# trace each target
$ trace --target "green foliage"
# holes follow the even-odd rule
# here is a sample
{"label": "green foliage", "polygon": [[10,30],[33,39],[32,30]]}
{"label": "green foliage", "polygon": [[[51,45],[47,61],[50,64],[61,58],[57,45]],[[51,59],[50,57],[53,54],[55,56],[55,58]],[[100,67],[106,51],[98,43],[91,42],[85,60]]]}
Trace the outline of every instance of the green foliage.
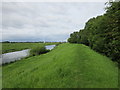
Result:
{"label": "green foliage", "polygon": [[70,34],[70,38],[67,40],[72,43],[77,43],[77,41],[79,37],[78,32],[73,32],[75,33]]}
{"label": "green foliage", "polygon": [[54,45],[59,43],[60,42],[55,42],[41,43],[27,43],[21,42],[23,43],[0,43],[1,46],[2,44],[2,49],[0,49],[0,50],[2,53],[6,53],[11,52],[18,51],[26,49],[30,49],[36,47],[48,45]]}
{"label": "green foliage", "polygon": [[57,46],[63,43],[61,42],[59,42],[55,45]]}
{"label": "green foliage", "polygon": [[[109,2],[110,6],[105,10],[107,10],[105,14],[97,17],[95,18],[91,18],[86,24],[84,29],[79,31],[77,34],[75,32],[71,34],[69,40],[68,38],[68,42],[73,43],[73,42],[76,43],[81,43],[86,45],[89,46],[96,51],[105,55],[109,57],[113,60],[119,62],[120,60],[120,24],[119,26],[120,20],[120,2]],[[71,39],[72,37],[72,41]]]}
{"label": "green foliage", "polygon": [[95,52],[88,47],[84,45],[80,44],[71,44],[67,43],[65,44],[61,44],[51,51],[51,52],[33,57],[32,57],[18,61],[2,67],[2,84],[3,88],[117,88],[118,86],[118,69],[116,66],[110,59]]}
{"label": "green foliage", "polygon": [[43,46],[39,46],[32,48],[30,51],[30,56],[34,56],[46,53],[50,50],[45,50],[47,49]]}

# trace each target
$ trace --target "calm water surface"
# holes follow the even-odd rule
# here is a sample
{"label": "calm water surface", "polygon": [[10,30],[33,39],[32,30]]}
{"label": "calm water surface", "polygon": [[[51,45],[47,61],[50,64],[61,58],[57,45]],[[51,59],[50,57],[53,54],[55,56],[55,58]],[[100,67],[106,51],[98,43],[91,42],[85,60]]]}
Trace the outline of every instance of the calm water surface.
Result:
{"label": "calm water surface", "polygon": [[[29,56],[30,52],[30,49],[25,49],[27,50],[18,51],[7,53],[0,55],[0,65],[7,63],[9,63],[13,61],[20,60],[22,60],[20,59],[28,56]],[[52,49],[56,46],[54,45],[49,45],[45,46],[46,48],[47,49],[51,50]]]}
{"label": "calm water surface", "polygon": [[[18,51],[7,53],[0,55],[0,60],[3,60],[1,61],[2,63],[2,64],[11,62],[16,60],[20,60],[22,58],[29,56],[29,53],[30,49],[25,49],[27,50]],[[3,59],[1,59],[1,58],[2,58]]]}
{"label": "calm water surface", "polygon": [[57,45],[49,45],[45,46],[46,48],[47,49],[51,50]]}

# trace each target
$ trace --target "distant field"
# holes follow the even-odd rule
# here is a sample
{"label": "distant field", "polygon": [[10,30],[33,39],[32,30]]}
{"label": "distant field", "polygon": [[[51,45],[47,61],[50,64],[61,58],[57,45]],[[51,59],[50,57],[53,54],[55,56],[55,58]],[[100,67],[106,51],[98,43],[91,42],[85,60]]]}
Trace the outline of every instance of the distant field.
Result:
{"label": "distant field", "polygon": [[[2,53],[6,53],[10,52],[17,51],[25,49],[30,49],[34,47],[40,46],[43,45],[41,46],[45,45],[49,45],[56,44],[58,43],[2,43]],[[1,46],[1,42],[0,44]]]}
{"label": "distant field", "polygon": [[80,44],[70,44],[66,43],[68,44],[62,44],[58,46],[54,49],[48,53],[42,55],[36,56],[31,57],[5,66],[4,65],[2,70],[3,74],[3,80],[2,85],[3,83],[3,88],[117,88],[118,86],[118,70],[117,65],[108,58],[97,53],[92,50],[88,47],[84,45]]}
{"label": "distant field", "polygon": [[2,43],[0,43],[0,55],[2,52]]}

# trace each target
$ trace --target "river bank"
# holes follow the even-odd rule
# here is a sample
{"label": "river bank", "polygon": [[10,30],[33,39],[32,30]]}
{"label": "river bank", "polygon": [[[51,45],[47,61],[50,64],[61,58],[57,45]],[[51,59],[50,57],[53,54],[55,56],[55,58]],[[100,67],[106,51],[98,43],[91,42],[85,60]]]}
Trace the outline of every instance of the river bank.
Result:
{"label": "river bank", "polygon": [[[0,65],[12,62],[20,60],[23,58],[28,57],[30,54],[30,50],[32,49],[26,49],[24,50],[12,52],[7,53],[0,55],[0,63],[1,61]],[[51,50],[57,45],[46,45],[45,48],[49,50]]]}

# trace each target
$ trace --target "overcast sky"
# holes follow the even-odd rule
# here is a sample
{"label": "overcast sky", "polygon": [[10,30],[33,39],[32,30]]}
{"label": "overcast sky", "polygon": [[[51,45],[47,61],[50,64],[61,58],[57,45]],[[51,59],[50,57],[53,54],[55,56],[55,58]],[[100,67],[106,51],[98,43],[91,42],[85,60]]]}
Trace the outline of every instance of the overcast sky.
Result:
{"label": "overcast sky", "polygon": [[2,14],[0,13],[2,16],[2,39],[3,41],[7,40],[12,41],[66,41],[70,34],[71,33],[75,31],[79,31],[79,30],[84,28],[85,24],[90,18],[95,17],[104,13],[105,13],[104,6],[105,8],[105,3],[103,2],[74,2],[76,3],[71,2],[67,3],[57,2],[25,2],[14,2],[12,3],[8,2],[4,2],[2,5]]}

